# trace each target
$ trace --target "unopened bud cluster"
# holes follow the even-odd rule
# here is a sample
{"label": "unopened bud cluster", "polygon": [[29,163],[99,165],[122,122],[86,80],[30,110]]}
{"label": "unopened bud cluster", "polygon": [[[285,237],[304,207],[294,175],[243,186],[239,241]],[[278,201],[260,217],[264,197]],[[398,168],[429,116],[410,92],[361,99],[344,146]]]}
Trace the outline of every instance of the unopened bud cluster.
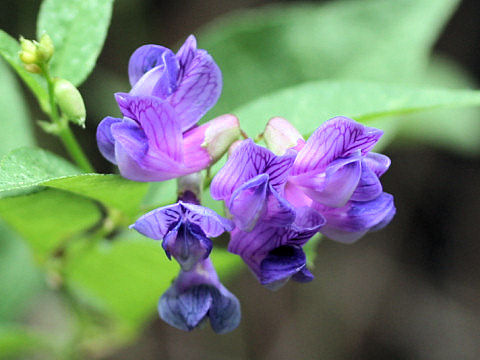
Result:
{"label": "unopened bud cluster", "polygon": [[39,41],[32,40],[28,40],[22,37],[20,39],[21,50],[19,56],[24,65],[26,70],[33,73],[41,73],[42,65],[47,64],[51,58],[54,52],[54,48],[52,40],[48,34],[43,34]]}

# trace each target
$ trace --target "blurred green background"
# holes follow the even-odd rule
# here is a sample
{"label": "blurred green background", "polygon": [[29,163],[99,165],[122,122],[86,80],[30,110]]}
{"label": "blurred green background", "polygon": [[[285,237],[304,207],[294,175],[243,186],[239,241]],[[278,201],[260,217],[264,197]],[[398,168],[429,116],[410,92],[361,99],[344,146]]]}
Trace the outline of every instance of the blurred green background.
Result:
{"label": "blurred green background", "polygon": [[[99,155],[95,140],[95,127],[104,116],[119,114],[112,93],[128,90],[127,65],[130,54],[143,43],[157,43],[176,49],[191,32],[198,36],[199,45],[213,55],[224,74],[224,91],[218,104],[204,119],[233,110],[251,137],[257,135],[268,118],[279,114],[293,121],[306,135],[332,115],[358,115],[387,132],[381,150],[392,158],[392,167],[383,178],[384,189],[396,196],[397,216],[389,227],[350,246],[322,240],[315,259],[315,281],[307,285],[291,283],[274,293],[262,288],[236,257],[218,251],[214,259],[220,276],[241,301],[243,316],[239,329],[227,335],[216,335],[208,328],[185,334],[161,322],[156,315],[156,302],[178,267],[167,260],[158,244],[129,232],[86,243],[81,236],[69,238],[68,262],[60,249],[48,249],[49,238],[59,238],[95,223],[103,210],[84,198],[53,188],[35,193],[35,204],[51,212],[35,212],[28,197],[24,202],[10,196],[0,199],[0,326],[0,359],[405,359],[478,359],[480,355],[480,246],[478,241],[480,210],[480,113],[478,107],[446,108],[413,114],[368,119],[376,111],[425,106],[436,98],[448,105],[451,93],[418,94],[389,86],[438,87],[449,89],[476,89],[480,75],[480,3],[475,0],[366,0],[301,2],[291,1],[194,1],[116,0],[106,42],[94,70],[80,88],[88,110],[87,128],[74,130],[98,172],[111,173],[116,170]],[[45,117],[28,90],[4,62],[0,62],[0,155],[32,143],[67,158],[58,140],[44,133],[34,122]],[[1,0],[0,27],[14,37],[34,38],[40,0]],[[171,186],[149,187],[144,209],[172,201]],[[67,215],[72,213],[83,222],[69,228]],[[46,217],[56,221],[60,230],[41,225]],[[451,105],[470,103],[457,94]],[[58,291],[58,282],[66,281],[69,292]],[[147,192],[147,187],[134,190],[140,198]],[[372,86],[357,81],[376,81]]]}

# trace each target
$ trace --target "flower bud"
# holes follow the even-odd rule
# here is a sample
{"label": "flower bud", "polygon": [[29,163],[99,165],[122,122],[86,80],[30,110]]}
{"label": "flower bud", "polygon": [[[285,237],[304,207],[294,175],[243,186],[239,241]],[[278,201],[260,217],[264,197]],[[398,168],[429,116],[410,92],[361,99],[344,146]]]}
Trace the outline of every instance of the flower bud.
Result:
{"label": "flower bud", "polygon": [[37,51],[39,56],[44,62],[48,62],[52,56],[54,52],[54,46],[52,40],[48,34],[44,33],[41,37],[39,42],[37,46]]}
{"label": "flower bud", "polygon": [[204,143],[200,146],[206,148],[213,161],[218,160],[228,149],[233,142],[239,138],[240,134],[240,127],[238,119],[234,115],[226,114],[218,117],[212,120],[208,123],[209,125],[205,132]]}
{"label": "flower bud", "polygon": [[303,140],[302,136],[294,126],[289,123],[286,119],[280,117],[276,117],[269,120],[266,126],[263,136],[268,147],[271,151],[277,155],[283,155],[287,149],[297,146],[299,140]]}
{"label": "flower bud", "polygon": [[85,122],[86,112],[84,103],[81,95],[76,87],[68,81],[64,79],[56,79],[54,87],[54,92],[57,103],[63,114],[71,121],[83,127],[85,126]]}
{"label": "flower bud", "polygon": [[33,41],[20,37],[20,40],[21,50],[19,54],[20,59],[23,63],[28,65],[37,63],[38,61],[37,47]]}

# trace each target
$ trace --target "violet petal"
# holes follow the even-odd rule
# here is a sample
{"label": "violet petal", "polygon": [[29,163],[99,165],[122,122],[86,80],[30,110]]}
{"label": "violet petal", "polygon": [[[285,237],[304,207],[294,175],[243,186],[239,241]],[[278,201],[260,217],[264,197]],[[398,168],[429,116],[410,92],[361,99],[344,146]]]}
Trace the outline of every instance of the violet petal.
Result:
{"label": "violet petal", "polygon": [[111,125],[122,121],[122,119],[110,117],[107,117],[102,120],[98,126],[96,135],[98,147],[101,154],[109,161],[114,164],[117,164],[115,157],[115,141],[111,132]]}
{"label": "violet petal", "polygon": [[296,175],[307,172],[314,171],[318,171],[324,169],[335,159],[349,156],[359,149],[363,157],[369,152],[377,142],[383,133],[381,130],[373,128],[367,127],[348,118],[339,116],[329,120],[323,124],[310,136],[305,145],[298,154],[292,171],[292,175]]}

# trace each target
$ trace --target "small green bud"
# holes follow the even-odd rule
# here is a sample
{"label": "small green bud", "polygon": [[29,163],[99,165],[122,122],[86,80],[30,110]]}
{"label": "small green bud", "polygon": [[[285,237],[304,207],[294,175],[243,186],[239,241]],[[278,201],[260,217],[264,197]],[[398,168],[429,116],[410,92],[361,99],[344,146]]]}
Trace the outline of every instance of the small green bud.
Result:
{"label": "small green bud", "polygon": [[68,81],[64,79],[56,79],[54,86],[54,92],[57,103],[63,115],[73,122],[85,128],[85,122],[86,112],[84,103],[81,95],[77,88],[72,84]]}
{"label": "small green bud", "polygon": [[33,64],[37,63],[39,59],[38,56],[37,51],[37,47],[33,41],[20,37],[20,41],[21,49],[19,56],[21,60],[24,64]]}
{"label": "small green bud", "polygon": [[54,52],[54,46],[52,40],[48,34],[44,33],[41,37],[39,42],[37,46],[38,53],[41,58],[44,62],[48,62],[52,56]]}

